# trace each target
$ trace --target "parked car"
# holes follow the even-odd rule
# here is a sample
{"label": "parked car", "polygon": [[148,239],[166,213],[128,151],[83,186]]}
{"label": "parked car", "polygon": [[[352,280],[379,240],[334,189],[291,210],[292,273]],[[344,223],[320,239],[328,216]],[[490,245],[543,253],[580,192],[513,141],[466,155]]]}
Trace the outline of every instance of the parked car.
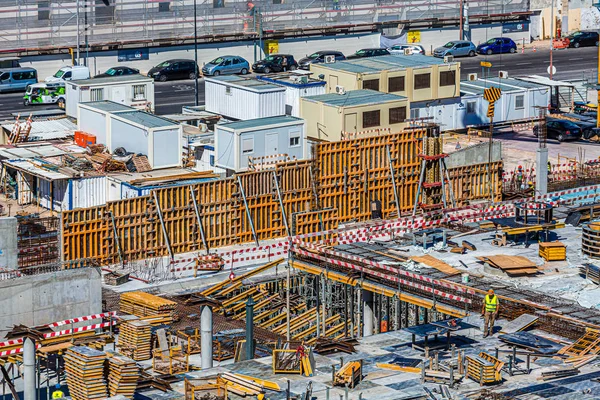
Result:
{"label": "parked car", "polygon": [[139,74],[139,70],[134,68],[123,66],[117,66],[119,67],[114,67],[110,68],[103,73],[97,75],[93,78],[107,77],[118,76],[132,75],[135,74]]}
{"label": "parked car", "polygon": [[387,49],[383,48],[370,48],[366,49],[363,49],[359,50],[355,53],[354,54],[347,57],[347,59],[355,59],[369,57],[388,55],[390,55],[390,53]]}
{"label": "parked car", "polygon": [[17,91],[22,91],[26,89],[28,85],[37,83],[37,71],[32,68],[13,68],[6,70],[0,70],[0,92]]}
{"label": "parked car", "polygon": [[280,72],[290,70],[294,70],[298,68],[298,64],[295,60],[293,56],[288,54],[273,54],[266,57],[262,60],[260,60],[253,64],[252,69],[255,72],[263,73]]}
{"label": "parked car", "polygon": [[476,46],[472,42],[463,40],[458,40],[456,41],[451,41],[447,43],[443,46],[436,48],[433,53],[434,57],[442,58],[451,55],[457,57],[464,56],[468,56],[472,57],[476,55]]}
{"label": "parked car", "polygon": [[228,56],[217,57],[217,58],[205,64],[202,69],[202,74],[208,76],[217,76],[223,74],[240,74],[245,75],[249,72],[250,68],[248,61],[241,57],[228,55]]}
{"label": "parked car", "polygon": [[515,53],[517,49],[517,45],[512,39],[508,38],[493,38],[477,46],[476,53],[483,54],[488,54],[486,55],[505,53]]}
{"label": "parked car", "polygon": [[171,59],[163,62],[154,67],[148,72],[147,76],[162,82],[169,80],[186,79],[195,79],[199,74],[198,68],[196,64],[193,60],[179,59]]}
{"label": "parked car", "polygon": [[66,99],[65,88],[64,82],[57,82],[55,83],[37,83],[27,86],[25,94],[23,98],[25,106],[43,104],[57,104],[60,108],[64,108]]}
{"label": "parked car", "polygon": [[12,68],[20,68],[20,61],[19,63],[20,58],[18,57],[1,57],[0,60],[0,69],[5,70],[3,69]]}
{"label": "parked car", "polygon": [[342,61],[347,60],[345,56],[342,52],[329,50],[315,52],[307,57],[301,58],[298,62],[300,68],[305,70],[309,70],[311,64],[323,63],[332,58],[335,61]]}
{"label": "parked car", "polygon": [[[568,120],[554,119],[547,119],[546,126],[547,138],[552,138],[556,139],[560,142],[568,140],[576,140],[580,139],[582,135],[582,131],[580,127],[576,124]],[[534,135],[538,137],[538,126],[536,125],[533,130]]]}
{"label": "parked car", "polygon": [[90,77],[90,72],[88,66],[66,66],[61,68],[52,76],[46,78],[44,82],[50,83],[54,83],[68,81],[72,80],[89,79]]}
{"label": "parked car", "polygon": [[596,31],[589,31],[577,31],[566,37],[569,39],[569,47],[576,48],[587,46],[598,46],[599,42],[599,33]]}
{"label": "parked car", "polygon": [[412,54],[425,54],[425,50],[423,46],[422,45],[414,44],[398,44],[400,45],[395,45],[387,49],[392,54],[405,54],[405,50],[408,49],[411,55]]}

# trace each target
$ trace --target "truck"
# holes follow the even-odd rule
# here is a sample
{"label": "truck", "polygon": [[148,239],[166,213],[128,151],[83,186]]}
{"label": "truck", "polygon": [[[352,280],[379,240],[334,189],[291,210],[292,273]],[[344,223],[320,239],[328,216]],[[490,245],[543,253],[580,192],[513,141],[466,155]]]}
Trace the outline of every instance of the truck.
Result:
{"label": "truck", "polygon": [[90,79],[90,69],[86,66],[66,66],[61,68],[52,76],[46,78],[44,82],[50,83],[57,82],[61,82],[75,80]]}

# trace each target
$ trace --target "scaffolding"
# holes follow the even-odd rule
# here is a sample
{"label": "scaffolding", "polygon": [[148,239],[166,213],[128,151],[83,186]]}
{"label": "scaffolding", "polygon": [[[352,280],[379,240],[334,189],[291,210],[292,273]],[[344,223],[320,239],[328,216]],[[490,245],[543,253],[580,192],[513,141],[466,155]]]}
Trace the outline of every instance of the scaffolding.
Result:
{"label": "scaffolding", "polygon": [[[76,46],[78,29],[80,34],[80,47],[81,51],[106,50],[121,46],[170,45],[190,43],[194,32],[193,9],[195,1],[197,8],[197,29],[200,42],[208,42],[257,38],[258,32],[248,32],[248,26],[254,26],[253,17],[249,11],[249,0],[171,0],[150,2],[143,0],[111,0],[108,7],[100,0],[55,0],[0,0],[0,20],[4,29],[0,30],[0,50],[17,52],[67,49]],[[357,27],[374,30],[373,24],[385,24],[392,26],[402,23],[405,27],[422,26],[439,27],[447,24],[458,25],[461,0],[281,0],[252,0],[254,11],[258,10],[261,17],[260,26],[263,32],[269,32],[292,36],[332,32],[345,33],[356,31]],[[491,21],[495,18],[510,18],[529,15],[529,0],[490,0],[485,1],[467,1],[469,8],[469,17],[473,23]]]}

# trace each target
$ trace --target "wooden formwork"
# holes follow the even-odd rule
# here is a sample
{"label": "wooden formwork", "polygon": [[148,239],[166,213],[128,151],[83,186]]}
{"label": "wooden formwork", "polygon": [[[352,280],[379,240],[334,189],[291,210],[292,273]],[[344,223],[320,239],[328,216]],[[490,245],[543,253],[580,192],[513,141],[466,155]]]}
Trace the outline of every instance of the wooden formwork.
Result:
{"label": "wooden formwork", "polygon": [[[417,156],[421,150],[421,141],[425,134],[425,128],[412,128],[399,133],[314,145],[314,160],[283,162],[270,169],[241,173],[229,178],[204,182],[193,185],[156,189],[146,196],[111,202],[99,207],[62,212],[62,233],[63,255],[65,260],[88,258],[107,263],[136,260],[202,250],[207,246],[211,248],[287,236],[320,231],[334,229],[342,222],[353,220],[363,221],[371,218],[370,201],[381,200],[383,218],[390,218],[398,215],[393,183],[395,179],[400,215],[411,212],[417,191],[420,168],[420,161]],[[489,198],[488,171],[487,163],[449,169],[457,205],[464,205],[467,201]],[[497,201],[501,195],[501,161],[492,165],[493,188]]]}

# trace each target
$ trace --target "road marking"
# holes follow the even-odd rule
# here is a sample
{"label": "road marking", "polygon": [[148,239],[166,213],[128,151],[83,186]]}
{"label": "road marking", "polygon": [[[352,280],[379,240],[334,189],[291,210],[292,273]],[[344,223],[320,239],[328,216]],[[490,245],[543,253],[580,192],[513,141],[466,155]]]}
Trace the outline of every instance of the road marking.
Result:
{"label": "road marking", "polygon": [[570,58],[567,60],[571,61],[584,60],[584,58]]}
{"label": "road marking", "polygon": [[523,63],[517,63],[514,65],[531,65],[531,64],[530,62],[527,62]]}

